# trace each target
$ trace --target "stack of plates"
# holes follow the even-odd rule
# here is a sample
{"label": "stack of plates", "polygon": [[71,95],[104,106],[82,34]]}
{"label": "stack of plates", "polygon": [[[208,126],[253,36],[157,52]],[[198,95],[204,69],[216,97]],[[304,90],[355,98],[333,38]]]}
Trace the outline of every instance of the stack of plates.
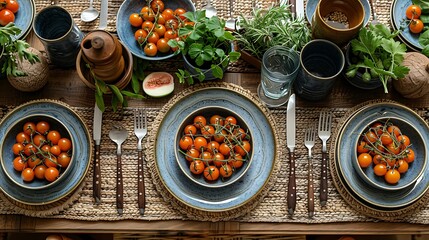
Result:
{"label": "stack of plates", "polygon": [[83,180],[88,170],[92,153],[92,148],[90,135],[88,129],[81,118],[71,109],[66,105],[56,101],[43,100],[29,102],[17,107],[6,115],[0,123],[0,142],[4,144],[7,130],[16,122],[26,116],[31,115],[43,114],[61,120],[63,124],[69,131],[73,140],[74,148],[74,159],[66,176],[58,179],[59,182],[46,189],[25,188],[17,184],[7,176],[4,169],[0,167],[0,190],[10,198],[19,203],[29,205],[44,205],[56,202],[62,199],[74,191],[80,184]]}
{"label": "stack of plates", "polygon": [[[331,170],[333,176],[338,176],[338,182],[346,191],[348,196],[350,196],[362,206],[360,210],[364,209],[369,211],[362,213],[375,212],[384,214],[393,218],[397,213],[404,209],[409,209],[414,207],[415,203],[419,201],[427,191],[429,187],[429,177],[427,173],[429,170],[429,164],[424,165],[424,172],[422,176],[418,178],[416,182],[408,187],[398,190],[382,190],[369,185],[365,180],[360,177],[353,165],[352,161],[354,153],[356,150],[355,140],[366,127],[370,123],[375,121],[380,118],[384,118],[395,117],[411,123],[421,134],[425,143],[429,143],[429,127],[422,118],[410,109],[400,104],[389,102],[366,104],[348,117],[338,131],[334,145],[335,149],[333,162]],[[427,156],[420,155],[421,161],[428,161]],[[399,218],[404,216],[395,216]],[[339,189],[340,193],[343,192]]]}
{"label": "stack of plates", "polygon": [[391,25],[394,30],[400,30],[400,34],[398,35],[399,39],[411,49],[418,52],[422,51],[423,47],[418,41],[420,34],[415,34],[409,31],[408,24],[406,16],[406,10],[408,6],[412,5],[412,0],[393,0],[391,5],[390,14]]}

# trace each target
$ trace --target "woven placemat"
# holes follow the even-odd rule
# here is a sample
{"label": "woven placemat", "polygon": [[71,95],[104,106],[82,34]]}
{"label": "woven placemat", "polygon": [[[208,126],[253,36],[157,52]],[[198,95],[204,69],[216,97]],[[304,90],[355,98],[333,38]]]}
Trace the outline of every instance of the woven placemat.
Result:
{"label": "woven placemat", "polygon": [[369,206],[360,201],[353,197],[347,188],[341,180],[336,169],[335,158],[335,147],[338,143],[339,137],[339,133],[343,125],[347,123],[349,117],[354,113],[363,107],[376,103],[395,103],[394,101],[388,100],[371,100],[358,105],[350,109],[340,118],[336,127],[333,132],[334,139],[330,145],[330,157],[329,161],[332,179],[334,184],[338,191],[345,201],[357,211],[365,215],[376,218],[392,222],[405,217],[412,214],[426,206],[429,199],[429,191],[428,191],[414,203],[405,207],[389,211],[376,209]]}

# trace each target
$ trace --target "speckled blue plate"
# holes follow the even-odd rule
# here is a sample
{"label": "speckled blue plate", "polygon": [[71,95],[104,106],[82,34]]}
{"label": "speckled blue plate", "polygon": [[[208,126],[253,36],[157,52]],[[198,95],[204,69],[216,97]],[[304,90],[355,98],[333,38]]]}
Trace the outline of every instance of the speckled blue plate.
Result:
{"label": "speckled blue plate", "polygon": [[[429,169],[429,164],[425,165],[424,174],[417,179],[416,183],[406,188],[395,191],[382,190],[372,187],[360,177],[353,166],[352,160],[353,152],[356,148],[355,138],[366,128],[368,122],[372,122],[381,117],[385,118],[394,117],[403,119],[411,123],[421,134],[425,143],[429,143],[429,128],[423,119],[410,109],[402,105],[394,103],[375,103],[363,107],[350,117],[342,127],[336,144],[335,165],[337,173],[341,177],[343,184],[355,199],[363,204],[377,209],[388,210],[397,209],[411,204],[418,200],[429,189],[429,177],[426,176]],[[423,161],[420,156],[416,155],[417,159],[414,161]],[[414,146],[422,148],[423,146]]]}
{"label": "speckled blue plate", "polygon": [[17,13],[15,15],[15,22],[14,22],[17,27],[21,29],[21,33],[15,37],[18,39],[23,39],[28,35],[31,30],[32,25],[34,21],[35,16],[36,8],[34,0],[19,0],[19,9]]}
{"label": "speckled blue plate", "polygon": [[392,28],[396,30],[400,29],[399,39],[410,48],[417,51],[421,51],[423,48],[418,40],[420,34],[415,34],[410,32],[409,28],[407,27],[406,16],[406,10],[408,6],[412,4],[412,0],[393,0],[391,6],[390,17]]}
{"label": "speckled blue plate", "polygon": [[42,205],[51,203],[57,201],[66,196],[79,186],[88,171],[90,161],[92,154],[92,149],[91,140],[88,128],[83,121],[74,111],[64,104],[58,101],[48,100],[39,100],[26,103],[15,108],[4,117],[0,123],[0,143],[4,145],[6,132],[14,123],[26,116],[43,113],[57,119],[61,119],[62,123],[68,128],[74,143],[74,152],[75,162],[70,167],[69,173],[57,184],[49,188],[39,190],[23,188],[16,184],[9,178],[6,175],[2,167],[0,170],[0,188],[4,193],[15,201],[29,205]]}
{"label": "speckled blue plate", "polygon": [[[311,24],[312,21],[311,20],[314,14],[318,4],[320,0],[308,0],[306,4],[305,11],[306,18],[309,23]],[[366,26],[368,24],[371,14],[371,8],[370,4],[368,0],[362,0],[363,7],[364,7],[365,14],[364,25],[362,26]]]}
{"label": "speckled blue plate", "polygon": [[[152,57],[148,56],[144,53],[143,48],[137,42],[134,37],[134,33],[139,29],[132,26],[129,22],[129,16],[133,13],[139,13],[144,6],[145,1],[125,0],[121,5],[118,11],[117,16],[116,29],[117,27],[117,33],[122,43],[131,51],[134,56],[144,59],[149,60],[160,60],[167,59],[175,55],[171,52],[167,53],[162,53],[158,52],[156,56]],[[170,0],[168,1],[164,1],[165,5],[165,8],[170,8],[174,10],[180,7],[188,11],[195,11],[195,7],[191,0]]]}
{"label": "speckled blue plate", "polygon": [[[253,102],[240,93],[222,88],[214,87],[198,90],[177,101],[166,113],[161,123],[157,133],[155,146],[156,166],[159,175],[166,189],[177,199],[186,205],[203,211],[216,212],[231,210],[241,206],[248,202],[261,191],[269,179],[274,167],[276,147],[276,142],[271,125],[262,110]],[[197,109],[210,106],[217,107],[223,107],[228,109],[245,119],[248,127],[252,133],[252,139],[255,143],[253,150],[253,159],[255,159],[245,175],[235,182],[227,187],[221,188],[208,188],[200,185],[194,182],[184,175],[177,162],[175,156],[175,132],[186,117]]]}

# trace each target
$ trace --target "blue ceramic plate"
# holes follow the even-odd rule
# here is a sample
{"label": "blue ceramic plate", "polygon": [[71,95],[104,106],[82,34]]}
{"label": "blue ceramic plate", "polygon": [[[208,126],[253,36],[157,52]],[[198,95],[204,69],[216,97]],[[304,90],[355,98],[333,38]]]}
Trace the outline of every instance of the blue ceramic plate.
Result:
{"label": "blue ceramic plate", "polygon": [[408,6],[412,4],[412,0],[393,0],[391,7],[391,19],[392,27],[397,30],[397,28],[401,30],[399,35],[401,40],[407,45],[414,50],[421,51],[423,48],[418,40],[420,34],[415,34],[410,32],[409,28],[407,26],[406,19],[406,10]]}
{"label": "blue ceramic plate", "polygon": [[[116,26],[118,35],[123,44],[131,51],[134,56],[144,59],[151,60],[161,60],[169,58],[175,55],[172,53],[162,53],[158,52],[156,56],[152,57],[146,55],[143,50],[144,45],[141,47],[137,42],[134,37],[135,31],[139,29],[132,26],[129,22],[129,16],[133,13],[139,13],[143,7],[145,1],[125,0],[121,5],[118,11],[117,15],[117,19]],[[165,8],[170,8],[174,10],[178,8],[183,8],[188,11],[195,11],[195,7],[190,0],[173,0],[171,1],[165,1]]]}
{"label": "blue ceramic plate", "polygon": [[[164,116],[157,133],[155,147],[156,165],[158,173],[167,190],[177,199],[186,205],[201,210],[211,212],[217,212],[230,210],[241,206],[249,201],[261,191],[267,182],[273,170],[274,166],[276,147],[276,142],[271,125],[264,113],[254,102],[237,92],[220,88],[214,87],[195,91],[173,105]],[[208,188],[200,185],[194,182],[184,175],[177,162],[175,156],[175,137],[174,130],[180,128],[180,124],[190,114],[201,107],[223,107],[229,109],[246,120],[246,123],[252,134],[252,139],[255,143],[253,150],[253,158],[256,159],[246,173],[237,181],[227,187],[219,188]]]}
{"label": "blue ceramic plate", "polygon": [[0,167],[0,189],[8,196],[16,201],[29,205],[42,205],[51,203],[57,201],[66,196],[79,186],[88,171],[90,161],[92,154],[92,146],[89,131],[82,119],[72,110],[64,104],[57,101],[43,100],[29,102],[17,107],[6,115],[0,123],[0,143],[4,144],[7,129],[26,116],[31,115],[45,114],[57,119],[61,119],[64,126],[68,127],[72,139],[74,139],[74,156],[76,160],[70,167],[69,173],[57,184],[49,188],[38,190],[23,188],[16,184],[6,176],[4,169]]}
{"label": "blue ceramic plate", "polygon": [[14,22],[17,27],[21,29],[21,33],[15,37],[18,39],[24,39],[29,33],[31,29],[35,16],[36,9],[34,0],[19,0],[19,9],[17,13],[15,15],[15,22]]}
{"label": "blue ceramic plate", "polygon": [[[372,187],[359,176],[354,167],[351,159],[356,148],[356,143],[354,140],[362,131],[366,126],[368,122],[372,122],[381,117],[385,118],[394,117],[402,119],[412,124],[421,134],[426,145],[429,141],[429,128],[423,119],[410,109],[399,104],[391,103],[378,103],[365,106],[360,109],[353,115],[352,115],[342,127],[336,144],[335,165],[338,175],[342,178],[343,184],[355,199],[363,204],[377,209],[388,210],[397,209],[411,204],[418,200],[429,189],[429,177],[424,174],[413,184],[409,187],[395,191],[382,190]],[[424,168],[425,174],[429,169],[429,164],[426,164]],[[423,157],[416,155],[417,159]],[[417,146],[421,148],[424,146]]]}
{"label": "blue ceramic plate", "polygon": [[[320,0],[308,0],[306,4],[305,13],[307,20],[311,25],[311,20],[314,14],[318,4]],[[371,8],[370,4],[368,0],[362,0],[363,7],[364,7],[365,14],[364,25],[362,26],[366,26],[368,24],[371,14]]]}

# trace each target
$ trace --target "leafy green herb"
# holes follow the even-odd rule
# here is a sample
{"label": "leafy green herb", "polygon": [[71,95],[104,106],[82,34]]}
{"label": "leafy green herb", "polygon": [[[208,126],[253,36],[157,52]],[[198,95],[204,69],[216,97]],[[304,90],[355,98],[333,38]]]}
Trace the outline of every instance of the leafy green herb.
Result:
{"label": "leafy green herb", "polygon": [[96,88],[95,93],[95,97],[97,105],[103,113],[105,109],[105,105],[103,95],[108,93],[108,89],[112,92],[111,97],[112,97],[111,102],[113,111],[116,112],[119,106],[125,107],[128,106],[127,97],[139,99],[143,99],[145,97],[140,94],[141,90],[141,86],[145,76],[144,71],[147,65],[142,59],[134,58],[133,73],[130,85],[131,85],[131,91],[127,90],[121,90],[116,86],[112,84],[107,84],[103,81],[97,78],[94,74],[89,64],[85,66],[90,69],[93,78],[95,82],[95,86]]}
{"label": "leafy green herb", "polygon": [[374,77],[378,76],[384,87],[384,92],[388,93],[387,84],[390,79],[394,79],[403,78],[409,72],[409,68],[401,65],[403,61],[406,50],[406,46],[403,44],[393,39],[400,31],[391,32],[388,27],[383,24],[374,25],[370,24],[368,28],[363,28],[361,29],[357,38],[352,40],[351,43],[352,50],[354,54],[360,57],[358,64],[351,64],[347,70],[347,76],[354,77],[358,69],[363,70],[366,75],[366,79],[369,76]]}
{"label": "leafy green herb", "polygon": [[242,49],[247,51],[251,54],[259,59],[261,59],[266,50],[273,46],[280,45],[299,51],[305,44],[311,40],[311,31],[307,25],[303,18],[293,18],[290,10],[290,6],[284,5],[280,6],[273,6],[267,10],[259,9],[254,9],[251,16],[247,17],[242,15],[239,22],[239,27],[244,30],[236,34],[237,41]]}
{"label": "leafy green herb", "polygon": [[28,60],[29,63],[33,64],[36,62],[41,62],[37,55],[26,50],[31,46],[28,43],[22,40],[18,40],[13,37],[21,33],[21,29],[14,25],[14,23],[10,23],[5,26],[0,27],[0,43],[2,52],[0,56],[5,58],[3,64],[2,69],[2,73],[6,73],[7,75],[20,76],[25,76],[26,74],[18,69],[17,68],[17,60],[20,59],[21,61],[24,59]]}
{"label": "leafy green herb", "polygon": [[[194,61],[196,65],[196,74],[192,74],[186,70],[179,69],[176,74],[180,83],[188,82],[188,84],[194,84],[194,77],[201,82],[205,80],[205,73],[212,70],[214,76],[218,78],[223,78],[223,68],[227,67],[229,62],[236,62],[240,56],[240,53],[231,51],[231,41],[235,40],[235,37],[230,33],[232,32],[225,31],[225,21],[216,16],[209,18],[205,17],[205,10],[198,10],[194,12],[186,12],[184,15],[189,21],[194,22],[194,25],[187,25],[179,29],[178,33],[180,40],[171,39],[168,43],[171,47],[180,49],[175,54],[181,53]],[[200,69],[207,65],[211,66],[204,70]]]}

